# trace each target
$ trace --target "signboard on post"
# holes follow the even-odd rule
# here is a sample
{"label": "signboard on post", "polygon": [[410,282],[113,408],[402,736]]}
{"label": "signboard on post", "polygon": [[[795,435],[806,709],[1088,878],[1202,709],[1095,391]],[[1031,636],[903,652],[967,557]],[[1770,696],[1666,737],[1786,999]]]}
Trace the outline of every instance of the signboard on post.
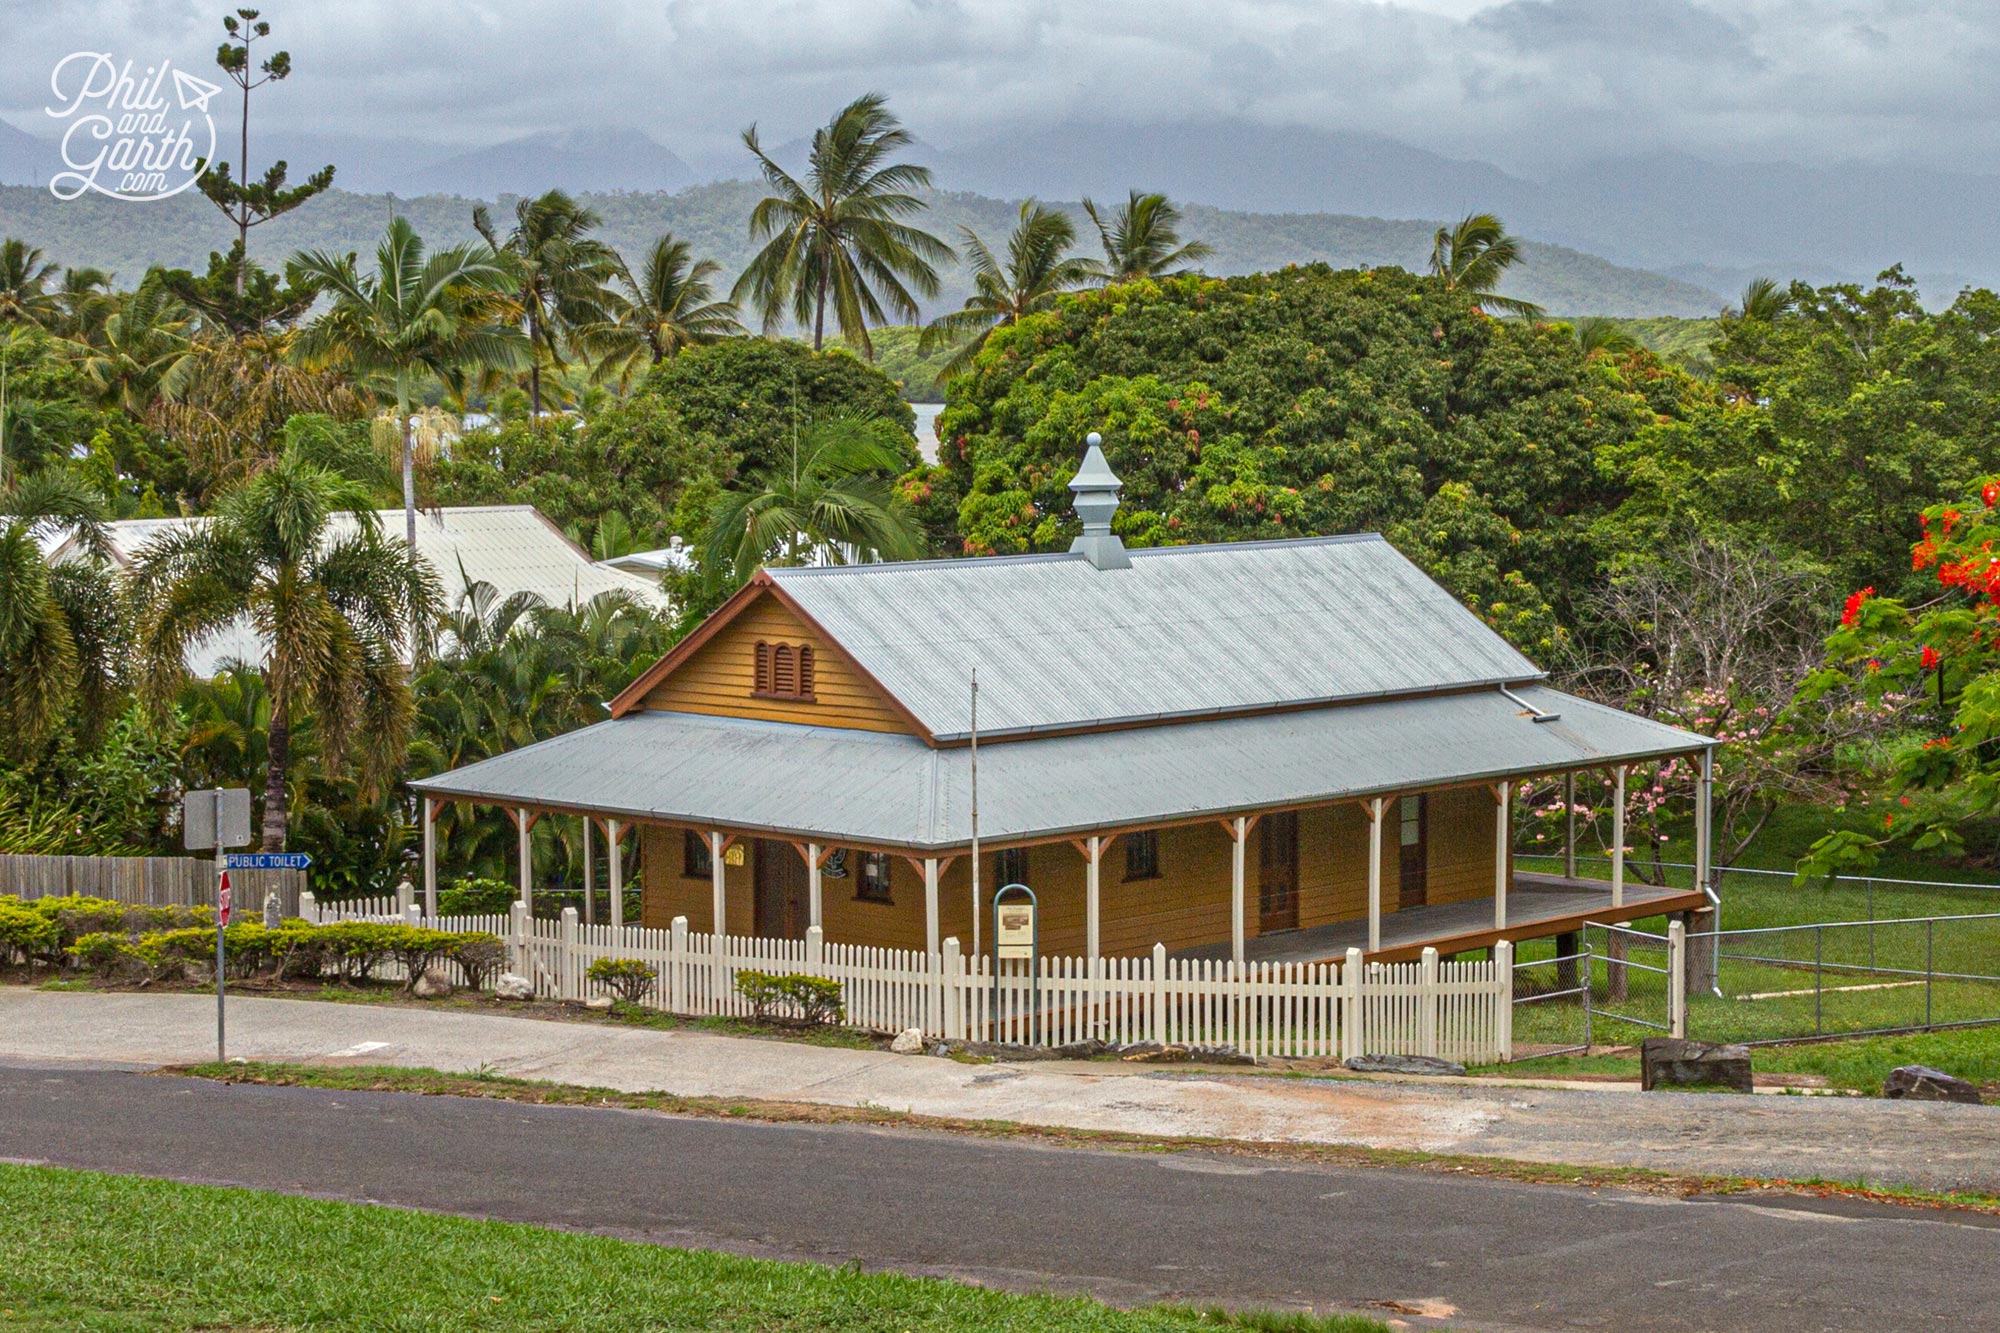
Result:
{"label": "signboard on post", "polygon": [[182,810],[184,848],[196,851],[214,851],[217,855],[218,880],[215,955],[215,973],[217,1004],[217,1062],[226,1060],[225,1017],[226,930],[232,910],[232,895],[228,870],[233,859],[223,849],[251,842],[251,795],[247,788],[194,790],[184,794]]}
{"label": "signboard on post", "polygon": [[312,865],[312,857],[306,853],[230,853],[223,856],[225,870],[306,870]]}
{"label": "signboard on post", "polygon": [[1004,960],[1014,959],[1019,960],[1031,959],[1035,956],[1036,938],[1036,902],[1031,898],[1023,898],[996,904],[996,956]]}
{"label": "signboard on post", "polygon": [[226,848],[242,846],[252,841],[250,791],[244,788],[191,791],[184,795],[182,808],[184,847],[191,851],[219,851]]}

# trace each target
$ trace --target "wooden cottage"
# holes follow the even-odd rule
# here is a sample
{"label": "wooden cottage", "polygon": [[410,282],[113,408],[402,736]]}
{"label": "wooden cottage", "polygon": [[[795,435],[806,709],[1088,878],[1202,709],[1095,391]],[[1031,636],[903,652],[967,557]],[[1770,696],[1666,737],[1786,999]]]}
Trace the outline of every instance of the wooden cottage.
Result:
{"label": "wooden cottage", "polygon": [[[676,916],[729,934],[796,938],[817,922],[828,941],[936,950],[945,936],[973,945],[989,928],[993,890],[1018,881],[1038,894],[1044,952],[1095,957],[1169,951],[1235,959],[1337,959],[1350,945],[1387,960],[1575,931],[1585,920],[1614,921],[1705,907],[1703,894],[1617,882],[1516,872],[1510,845],[1510,792],[1526,777],[1631,767],[1682,755],[1700,759],[1698,862],[1707,866],[1710,740],[1552,690],[1539,669],[1375,535],[1126,550],[1110,528],[1119,488],[1094,440],[1073,486],[1085,532],[1067,554],[764,570],[610,705],[612,720],[422,781],[427,831],[441,801],[504,805],[522,828],[522,896],[530,894],[526,830],[536,816],[583,816],[639,847],[644,925],[665,926]],[[434,893],[435,869],[426,835],[426,893]]]}

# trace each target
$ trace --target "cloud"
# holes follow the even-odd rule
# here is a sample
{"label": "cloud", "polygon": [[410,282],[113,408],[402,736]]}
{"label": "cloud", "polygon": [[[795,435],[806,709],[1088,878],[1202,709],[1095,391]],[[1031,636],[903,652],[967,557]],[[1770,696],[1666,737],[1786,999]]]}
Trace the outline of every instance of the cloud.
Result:
{"label": "cloud", "polygon": [[[257,98],[257,125],[271,133],[425,138],[455,147],[592,123],[641,127],[691,158],[729,159],[739,130],[756,120],[770,143],[804,133],[861,90],[882,89],[918,136],[950,146],[1074,120],[1145,124],[1231,118],[1376,133],[1533,173],[1595,155],[1663,151],[1722,157],[1951,162],[1991,158],[2000,141],[1989,69],[2000,46],[2000,7],[1974,0],[1915,5],[1896,0],[1382,0],[698,0],[349,0],[309,3],[263,5],[298,72]],[[0,115],[34,130],[53,62],[73,49],[107,49],[203,69],[220,35],[215,9],[193,0],[0,0],[10,55],[0,73]]]}

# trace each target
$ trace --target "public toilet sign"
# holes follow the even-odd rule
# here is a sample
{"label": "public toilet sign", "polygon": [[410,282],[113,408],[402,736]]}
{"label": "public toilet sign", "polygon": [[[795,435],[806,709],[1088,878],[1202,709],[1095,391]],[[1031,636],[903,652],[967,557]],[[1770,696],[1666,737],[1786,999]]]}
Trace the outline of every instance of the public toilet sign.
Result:
{"label": "public toilet sign", "polygon": [[226,870],[305,870],[311,867],[312,857],[308,853],[288,852],[284,853],[226,853],[222,859]]}

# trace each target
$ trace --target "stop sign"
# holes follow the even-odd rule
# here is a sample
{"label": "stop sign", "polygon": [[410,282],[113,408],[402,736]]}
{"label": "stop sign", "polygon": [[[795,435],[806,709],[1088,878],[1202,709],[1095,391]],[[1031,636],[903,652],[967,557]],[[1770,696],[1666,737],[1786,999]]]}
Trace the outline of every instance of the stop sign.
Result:
{"label": "stop sign", "polygon": [[232,908],[232,895],[229,874],[225,869],[221,876],[218,899],[218,924],[226,927],[230,919]]}

